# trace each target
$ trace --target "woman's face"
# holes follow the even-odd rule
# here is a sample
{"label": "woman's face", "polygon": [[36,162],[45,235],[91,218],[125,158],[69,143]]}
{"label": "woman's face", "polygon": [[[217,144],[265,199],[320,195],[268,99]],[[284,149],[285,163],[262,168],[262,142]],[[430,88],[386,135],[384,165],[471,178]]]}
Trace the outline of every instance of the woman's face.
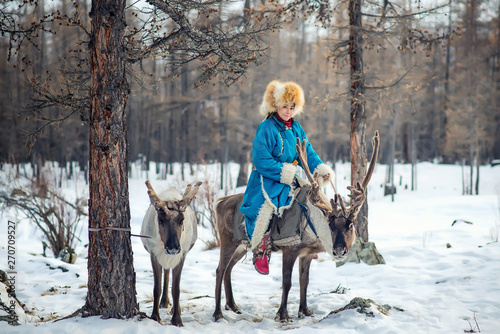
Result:
{"label": "woman's face", "polygon": [[282,120],[287,121],[292,117],[294,112],[295,106],[293,103],[289,103],[285,105],[284,106],[280,108],[279,107],[277,112],[279,116]]}

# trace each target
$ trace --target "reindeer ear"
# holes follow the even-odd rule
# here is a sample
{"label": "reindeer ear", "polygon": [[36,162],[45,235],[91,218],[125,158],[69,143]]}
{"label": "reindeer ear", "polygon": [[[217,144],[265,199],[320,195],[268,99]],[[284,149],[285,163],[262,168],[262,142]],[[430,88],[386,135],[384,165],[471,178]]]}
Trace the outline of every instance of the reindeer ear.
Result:
{"label": "reindeer ear", "polygon": [[319,209],[327,219],[327,220],[331,213],[331,209],[328,207],[324,205],[321,204],[323,203],[317,203],[315,206]]}
{"label": "reindeer ear", "polygon": [[167,215],[171,215],[172,213],[172,212],[168,207],[165,202],[161,201],[162,200],[158,200],[151,204],[154,206],[154,207],[156,211],[163,210]]}

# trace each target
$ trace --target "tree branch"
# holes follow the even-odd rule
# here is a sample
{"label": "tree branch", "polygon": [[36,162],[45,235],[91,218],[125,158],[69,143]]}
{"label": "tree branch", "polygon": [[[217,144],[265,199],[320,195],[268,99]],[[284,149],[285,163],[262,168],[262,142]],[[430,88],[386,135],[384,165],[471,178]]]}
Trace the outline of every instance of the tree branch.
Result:
{"label": "tree branch", "polygon": [[383,86],[365,86],[366,89],[385,89],[390,88],[395,86],[405,78],[413,68],[414,67],[416,66],[416,63],[415,63],[399,78],[390,84]]}

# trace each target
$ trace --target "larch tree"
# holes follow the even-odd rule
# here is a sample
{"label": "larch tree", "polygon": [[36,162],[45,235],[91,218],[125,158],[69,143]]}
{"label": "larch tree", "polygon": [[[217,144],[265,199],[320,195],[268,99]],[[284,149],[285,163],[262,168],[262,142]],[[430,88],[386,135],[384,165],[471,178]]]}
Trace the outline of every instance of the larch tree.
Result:
{"label": "larch tree", "polygon": [[[351,184],[355,184],[362,181],[366,172],[366,141],[365,137],[366,125],[365,102],[365,83],[363,69],[363,48],[362,25],[361,0],[349,0],[348,6],[350,31],[349,44],[350,84],[350,144],[351,166]],[[367,219],[368,211],[366,202],[362,207],[358,216],[357,234],[364,244],[368,241],[368,223]]]}
{"label": "larch tree", "polygon": [[101,315],[105,318],[130,318],[139,313],[139,307],[136,297],[135,278],[130,231],[130,217],[128,183],[128,145],[126,129],[126,105],[129,92],[129,86],[126,76],[126,54],[124,46],[126,0],[93,0],[90,13],[91,27],[89,47],[91,80],[90,85],[89,150],[89,226],[88,289],[86,301],[82,311],[85,316]]}

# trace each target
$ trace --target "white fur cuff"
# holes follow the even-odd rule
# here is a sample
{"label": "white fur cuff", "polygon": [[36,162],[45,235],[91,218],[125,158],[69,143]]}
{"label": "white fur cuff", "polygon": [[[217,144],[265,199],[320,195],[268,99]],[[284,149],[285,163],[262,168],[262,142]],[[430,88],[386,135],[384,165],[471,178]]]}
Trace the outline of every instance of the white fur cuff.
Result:
{"label": "white fur cuff", "polygon": [[291,186],[295,176],[297,170],[297,166],[290,163],[283,163],[283,167],[281,173],[280,183],[283,183]]}
{"label": "white fur cuff", "polygon": [[273,206],[271,206],[267,200],[266,200],[260,209],[257,218],[255,222],[255,227],[251,239],[251,248],[252,250],[258,247],[263,237],[269,226],[270,221],[275,210]]}
{"label": "white fur cuff", "polygon": [[[314,171],[313,174],[317,173],[321,176],[318,179],[319,186],[321,187],[325,186],[329,184],[330,180],[333,182],[334,180],[335,174],[331,167],[330,167],[324,163],[318,165]],[[329,179],[325,180],[322,176],[326,175],[328,174],[330,175]]]}

